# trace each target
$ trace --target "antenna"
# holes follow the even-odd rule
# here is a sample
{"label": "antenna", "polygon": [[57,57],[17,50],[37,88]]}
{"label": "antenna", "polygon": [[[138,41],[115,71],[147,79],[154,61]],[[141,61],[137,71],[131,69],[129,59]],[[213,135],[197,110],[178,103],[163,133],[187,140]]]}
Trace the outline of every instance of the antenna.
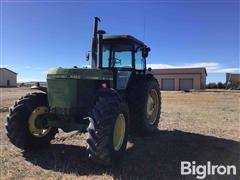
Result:
{"label": "antenna", "polygon": [[143,40],[145,43],[145,39],[146,27],[146,16],[144,15],[143,28]]}

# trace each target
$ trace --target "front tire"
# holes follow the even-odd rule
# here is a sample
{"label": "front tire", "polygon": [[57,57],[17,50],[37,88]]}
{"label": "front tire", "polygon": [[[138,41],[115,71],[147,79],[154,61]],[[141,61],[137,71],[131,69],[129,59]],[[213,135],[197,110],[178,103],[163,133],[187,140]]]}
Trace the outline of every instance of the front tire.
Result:
{"label": "front tire", "polygon": [[43,93],[32,93],[20,98],[10,110],[9,114],[7,116],[7,121],[5,125],[7,131],[7,135],[10,141],[16,146],[24,150],[34,149],[48,145],[58,131],[57,128],[48,127],[47,129],[40,129],[35,126],[35,121],[38,116],[43,114],[48,113],[48,106],[47,95]]}
{"label": "front tire", "polygon": [[88,140],[87,138],[88,147],[87,148],[89,153],[89,157],[95,162],[102,165],[109,166],[116,164],[123,156],[126,150],[126,146],[128,137],[128,110],[126,104],[122,103],[117,93],[113,91],[112,92],[104,95],[100,95],[92,111],[90,122],[88,129]]}

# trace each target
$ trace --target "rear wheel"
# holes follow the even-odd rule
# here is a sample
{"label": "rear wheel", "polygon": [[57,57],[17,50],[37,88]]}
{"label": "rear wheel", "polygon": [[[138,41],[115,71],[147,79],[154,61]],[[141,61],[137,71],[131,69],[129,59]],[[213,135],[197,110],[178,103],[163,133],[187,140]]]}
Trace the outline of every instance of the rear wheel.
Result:
{"label": "rear wheel", "polygon": [[158,82],[154,77],[150,76],[146,77],[142,77],[136,78],[132,84],[130,86],[128,90],[127,96],[130,115],[130,129],[131,135],[145,135],[149,134],[153,132],[157,129],[159,121],[161,109],[161,101],[160,90]]}
{"label": "rear wheel", "polygon": [[157,120],[158,113],[159,109],[158,111],[159,105],[159,94],[156,89],[152,88],[154,89],[149,90],[148,94],[147,107],[147,119],[149,123],[149,124],[153,125]]}
{"label": "rear wheel", "polygon": [[32,149],[47,146],[54,137],[57,132],[57,128],[49,127],[45,129],[37,128],[36,121],[38,117],[47,113],[48,113],[48,106],[47,95],[42,93],[34,93],[25,96],[18,100],[15,104],[10,110],[10,112],[7,116],[7,120],[6,125],[7,135],[12,143],[18,147],[25,150],[28,149]]}
{"label": "rear wheel", "polygon": [[88,140],[87,138],[89,157],[95,162],[106,166],[113,165],[118,162],[120,158],[122,158],[125,153],[128,135],[128,113],[127,106],[123,103],[121,101],[118,94],[113,93],[102,96],[99,97],[92,111],[90,122],[88,129]]}

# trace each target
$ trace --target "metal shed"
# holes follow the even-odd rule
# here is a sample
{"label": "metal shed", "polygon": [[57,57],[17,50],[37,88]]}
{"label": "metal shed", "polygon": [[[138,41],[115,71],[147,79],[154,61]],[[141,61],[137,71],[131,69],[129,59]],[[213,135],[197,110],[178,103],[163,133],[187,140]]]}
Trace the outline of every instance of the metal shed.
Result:
{"label": "metal shed", "polygon": [[0,87],[16,87],[17,85],[17,73],[6,68],[0,68]]}

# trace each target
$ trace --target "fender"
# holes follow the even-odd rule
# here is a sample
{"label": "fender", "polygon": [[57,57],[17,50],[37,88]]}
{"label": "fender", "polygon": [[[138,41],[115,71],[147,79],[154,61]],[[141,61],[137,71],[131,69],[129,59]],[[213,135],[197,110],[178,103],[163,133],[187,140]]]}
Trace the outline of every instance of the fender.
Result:
{"label": "fender", "polygon": [[41,92],[47,93],[47,87],[39,86],[33,85],[35,86],[31,86],[31,90],[36,90],[43,91]]}

